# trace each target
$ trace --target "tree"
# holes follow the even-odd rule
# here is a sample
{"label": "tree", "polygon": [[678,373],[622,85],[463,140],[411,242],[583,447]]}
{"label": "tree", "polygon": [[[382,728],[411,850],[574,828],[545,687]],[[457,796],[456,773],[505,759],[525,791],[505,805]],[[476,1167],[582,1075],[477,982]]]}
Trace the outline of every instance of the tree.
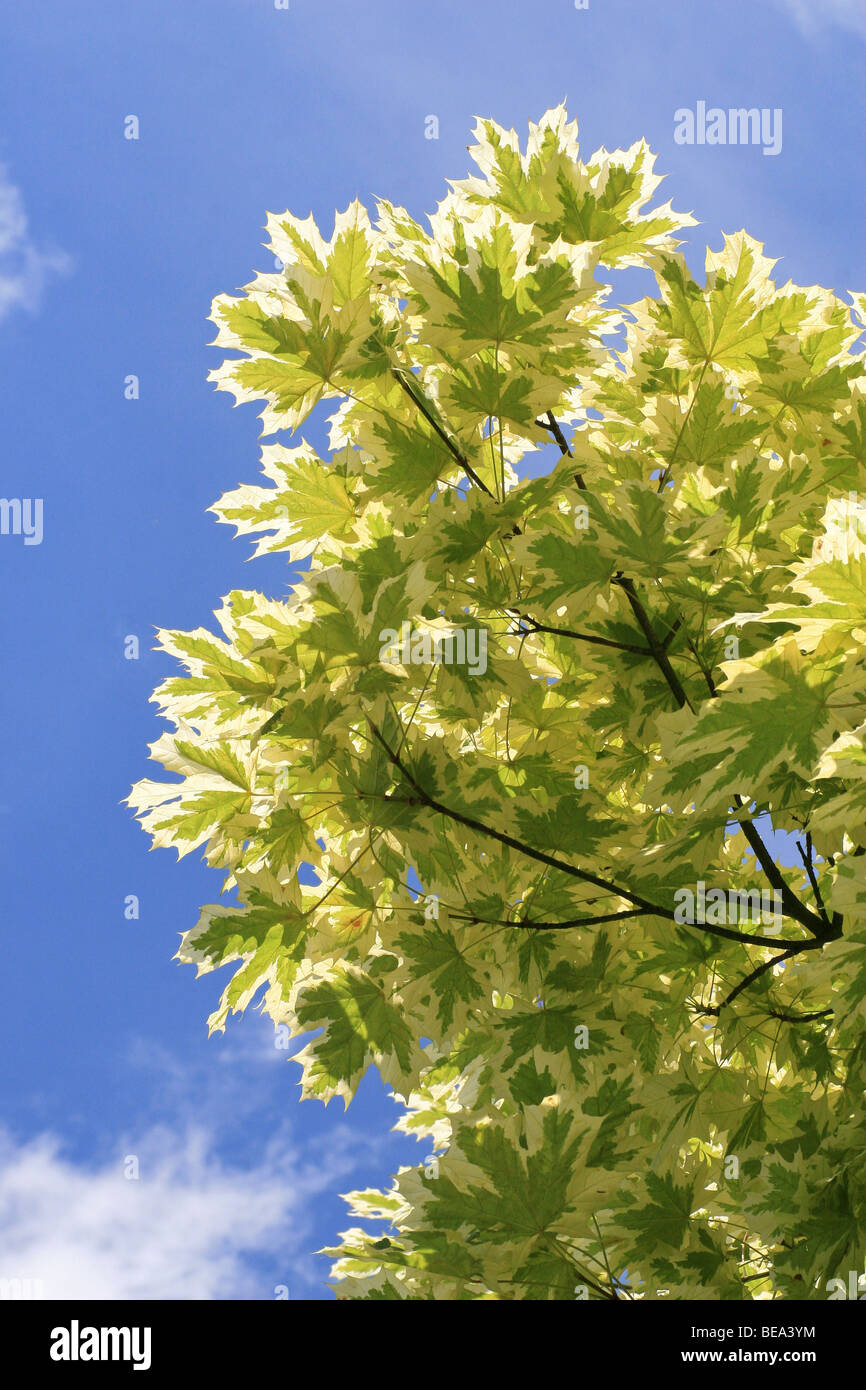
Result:
{"label": "tree", "polygon": [[[262,447],[266,484],[227,492],[213,508],[220,520],[308,567],[285,599],[234,590],[216,615],[223,633],[160,631],[160,646],[186,667],[153,695],[172,726],[151,752],[180,781],[139,783],[129,798],[157,845],[204,851],[239,901],[205,907],[177,954],[204,972],[239,962],[209,1023],[213,1031],[254,1000],[293,1035],[316,1033],[300,1054],[303,1096],[348,1101],[370,1066],[402,1098],[401,1130],[429,1138],[431,1157],[398,1173],[390,1190],[352,1193],[353,1227],[334,1251],[337,1295],[355,1298],[827,1298],[830,1280],[863,1270],[866,1211],[866,859],[866,548],[856,492],[866,478],[865,297],[774,283],[760,244],[741,231],[707,254],[705,281],[692,276],[674,234],[695,221],[653,201],[659,179],[645,141],[580,162],[576,128],[560,106],[530,128],[528,147],[487,119],[476,128],[479,175],[454,184],[425,229],[397,205],[349,206],[326,241],[311,219],[269,215],[270,249],[284,267],[213,303],[218,345],[235,353],[210,376],[238,402],[264,400],[263,435],[297,431],[320,402],[335,402],[326,459],[304,441]],[[597,268],[649,271],[658,294],[617,309]],[[783,829],[797,849],[785,866],[769,835]]]}

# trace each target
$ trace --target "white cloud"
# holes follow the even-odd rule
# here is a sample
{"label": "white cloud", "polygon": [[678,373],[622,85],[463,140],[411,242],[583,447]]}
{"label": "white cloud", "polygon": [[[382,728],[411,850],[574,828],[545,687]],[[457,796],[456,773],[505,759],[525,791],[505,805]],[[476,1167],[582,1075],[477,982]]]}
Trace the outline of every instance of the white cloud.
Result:
{"label": "white cloud", "polygon": [[834,25],[851,30],[866,36],[866,3],[862,0],[779,0],[780,4],[793,18],[803,33],[809,37],[819,29]]}
{"label": "white cloud", "polygon": [[33,313],[39,307],[45,285],[51,275],[68,271],[71,266],[70,258],[60,249],[39,249],[32,239],[20,189],[10,181],[5,167],[0,164],[0,322],[15,308],[22,307]]}
{"label": "white cloud", "polygon": [[[138,1104],[135,1131],[93,1136],[94,1163],[71,1158],[55,1132],[19,1139],[0,1129],[0,1301],[24,1295],[52,1299],[274,1299],[275,1284],[287,1285],[292,1299],[326,1296],[328,1262],[313,1253],[319,1245],[335,1242],[343,1213],[321,1223],[322,1201],[331,1204],[338,1193],[371,1184],[386,1186],[398,1163],[388,1129],[374,1133],[356,1117],[336,1117],[318,1137],[300,1134],[284,1116],[288,1084],[297,1081],[297,1068],[275,1044],[271,1020],[255,1012],[237,1020],[232,1030],[181,1056],[145,1037],[133,1037],[121,1061]],[[124,1177],[124,1158],[137,1156],[139,1179]]]}
{"label": "white cloud", "polygon": [[[271,1141],[258,1167],[244,1168],[226,1165],[215,1152],[213,1134],[190,1126],[180,1138],[168,1128],[155,1127],[100,1168],[87,1168],[62,1156],[58,1139],[47,1135],[21,1145],[0,1134],[0,1280],[40,1281],[25,1285],[45,1299],[274,1299],[274,1278],[265,1280],[251,1261],[264,1255],[280,1272],[275,1281],[287,1284],[290,1297],[308,1297],[310,1283],[322,1284],[327,1267],[310,1259],[310,1204],[318,1193],[332,1190],[357,1167],[359,1141],[345,1128],[330,1132],[327,1143],[296,1145],[281,1137]],[[139,1180],[124,1177],[124,1157],[133,1152],[138,1158]],[[10,1281],[3,1297],[21,1296]]]}

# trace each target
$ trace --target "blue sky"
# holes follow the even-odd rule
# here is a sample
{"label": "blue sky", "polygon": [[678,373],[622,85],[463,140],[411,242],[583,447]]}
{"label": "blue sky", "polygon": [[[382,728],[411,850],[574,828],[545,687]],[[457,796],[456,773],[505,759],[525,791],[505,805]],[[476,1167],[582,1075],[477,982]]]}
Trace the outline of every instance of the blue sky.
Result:
{"label": "blue sky", "polygon": [[[221,596],[237,586],[286,593],[286,565],[276,556],[246,564],[250,547],[204,510],[224,491],[259,475],[256,407],[236,410],[205,379],[220,359],[206,317],[214,294],[233,291],[271,264],[261,246],[266,211],[313,212],[329,236],[334,209],[383,195],[421,215],[436,206],[448,177],[465,177],[474,116],[486,114],[519,131],[566,96],[586,153],[647,137],[667,178],[662,195],[700,219],[687,244],[695,268],[723,232],[746,227],[780,263],[781,280],[865,289],[863,159],[865,0],[655,0],[594,0],[582,11],[569,0],[400,0],[291,0],[287,11],[266,0],[43,1],[4,7],[0,28],[0,364],[4,389],[0,493],[44,500],[43,543],[0,535],[3,758],[0,762],[0,899],[6,949],[0,1118],[0,1276],[42,1279],[46,1296],[268,1298],[283,1284],[294,1298],[327,1298],[327,1261],[310,1255],[348,1224],[337,1192],[386,1183],[396,1164],[416,1159],[416,1145],[388,1131],[399,1113],[372,1076],[349,1110],[297,1102],[297,1067],[273,1047],[271,1024],[252,1011],[209,1042],[203,1026],[223,983],[172,962],[179,935],[218,894],[222,877],[196,860],[155,851],[122,802],[134,780],[156,772],[146,753],[163,728],[147,696],[172,666],[150,650],[154,628],[209,626]],[[674,143],[674,112],[698,105],[782,109],[782,151]],[[124,660],[125,635],[139,635],[141,660]],[[140,897],[140,920],[124,920],[126,895]],[[128,374],[140,377],[140,399],[123,398]],[[126,116],[138,116],[140,139],[124,139]],[[128,1155],[139,1158],[139,1180],[123,1177]],[[427,116],[438,117],[439,139],[424,139]]]}

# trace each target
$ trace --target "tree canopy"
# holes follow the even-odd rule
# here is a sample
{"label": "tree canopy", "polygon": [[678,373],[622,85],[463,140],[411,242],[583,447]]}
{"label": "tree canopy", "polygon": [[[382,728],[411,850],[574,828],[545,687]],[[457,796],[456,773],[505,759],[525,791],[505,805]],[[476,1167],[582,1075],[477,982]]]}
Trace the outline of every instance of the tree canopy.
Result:
{"label": "tree canopy", "polygon": [[[303,1035],[301,1095],[347,1102],[372,1067],[400,1100],[399,1128],[428,1140],[429,1158],[398,1173],[387,1190],[351,1193],[352,1226],[332,1251],[337,1296],[369,1299],[826,1298],[829,1279],[863,1269],[866,1219],[866,745],[866,576],[864,296],[776,283],[761,244],[744,232],[724,236],[696,278],[676,239],[695,219],[655,200],[660,180],[646,142],[580,159],[576,125],[559,106],[530,127],[527,145],[489,119],[476,126],[475,176],[453,183],[426,227],[390,201],[338,213],[331,238],[289,212],[268,216],[269,250],[282,266],[213,301],[217,345],[231,354],[210,377],[237,402],[262,401],[262,453],[264,483],[226,492],[211,510],[265,551],[308,565],[285,598],[233,590],[216,613],[220,631],[159,631],[159,646],[183,667],[153,694],[170,727],[151,748],[173,780],[138,782],[129,799],[156,845],[204,853],[238,901],[205,906],[177,953],[203,973],[234,964],[210,1030],[255,1001],[294,1038]],[[652,276],[653,294],[627,306],[615,303],[616,272],[636,266]],[[325,457],[297,433],[322,401],[333,404]]]}

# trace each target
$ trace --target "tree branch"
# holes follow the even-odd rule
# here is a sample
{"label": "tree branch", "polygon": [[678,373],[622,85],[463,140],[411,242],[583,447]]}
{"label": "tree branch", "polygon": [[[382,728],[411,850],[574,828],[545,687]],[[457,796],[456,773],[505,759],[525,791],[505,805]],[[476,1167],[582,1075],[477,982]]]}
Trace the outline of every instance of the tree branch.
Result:
{"label": "tree branch", "polygon": [[[823,941],[837,939],[841,934],[841,923],[836,913],[831,923],[824,912],[819,916],[810,911],[790,890],[776,867],[757,830],[751,821],[738,818],[738,822],[772,886],[781,893],[784,913],[800,923],[814,936]],[[660,642],[637,594],[632,580],[620,573],[612,581],[621,587],[647,640],[650,653],[664,676],[680,708],[686,706],[694,712],[683,687],[667,656],[666,647],[673,633],[669,634],[665,642]],[[689,645],[707,683],[711,696],[716,696],[716,689],[711,675],[700,660],[693,644],[689,638]],[[560,448],[571,453],[554,418],[550,412],[551,428],[560,441]],[[737,794],[734,799],[739,809],[745,804]]]}
{"label": "tree branch", "polygon": [[611,582],[617,584],[625,593],[634,614],[645,635],[652,656],[665,678],[680,708],[685,705],[694,712],[693,708],[678,677],[671,664],[663,643],[659,641],[646,612],[637,594],[632,580],[618,573]]}
{"label": "tree branch", "polygon": [[[680,707],[687,705],[692,708],[683,687],[666,654],[666,644],[659,641],[636,591],[632,580],[619,573],[612,582],[617,583],[623,590],[647,640],[649,651],[642,653],[651,655],[661,670]],[[548,411],[549,426],[538,420],[537,425],[550,430],[559,445],[561,452],[571,457],[571,450],[553,413]],[[575,479],[581,489],[585,487],[582,477],[575,473]]]}
{"label": "tree branch", "polygon": [[551,432],[560,448],[562,454],[570,457],[574,457],[570,448],[567,442],[560,426],[551,411],[547,411],[547,421],[536,420],[536,425],[541,428]]}
{"label": "tree branch", "polygon": [[820,915],[829,930],[834,928],[827,914],[814,869],[811,832],[807,832],[806,839],[806,854],[798,839],[797,848],[806,869]]}
{"label": "tree branch", "polygon": [[710,670],[704,664],[691,637],[687,633],[686,638],[687,644],[706,682],[711,698],[717,698],[717,689]]}
{"label": "tree branch", "polygon": [[787,1022],[809,1022],[833,1016],[833,1009],[827,1009],[806,1014],[799,1015],[769,1010],[770,1016],[779,1020]]}
{"label": "tree branch", "polygon": [[[704,1010],[704,1012],[719,1017],[722,1010],[732,1003],[739,995],[755,981],[781,961],[798,953],[789,947],[780,951],[778,955],[758,965],[741,980],[737,985],[721,1002],[718,1006]],[[813,942],[800,947],[799,950],[814,949],[821,943]]]}
{"label": "tree branch", "polygon": [[517,929],[552,930],[599,925],[609,922],[632,918],[646,914],[644,907],[640,907],[621,912],[581,918],[568,919],[557,922],[534,920],[526,918],[515,921],[508,919],[489,919],[463,913],[448,913],[451,918],[474,924],[505,926]]}
{"label": "tree branch", "polygon": [[[791,917],[822,941],[837,939],[841,932],[841,928],[828,926],[796,897],[785,882],[751,819],[736,817],[737,822],[741,827],[747,840],[771,885],[780,892],[784,914]],[[740,794],[735,794],[733,800],[739,810],[746,804]]]}
{"label": "tree branch", "polygon": [[391,372],[397,382],[413,402],[464,470],[472,482],[490,497],[495,496],[472,468],[468,461],[453,439],[434,417],[423,399],[418,396],[400,369],[392,367]]}
{"label": "tree branch", "polygon": [[[572,452],[557,421],[554,416],[552,411],[547,411],[547,422],[536,420],[536,426],[551,432],[559,446],[562,454],[573,458]],[[582,490],[586,490],[586,485],[581,473],[575,472],[574,476],[577,486]]]}
{"label": "tree branch", "polygon": [[519,618],[521,622],[531,624],[533,631],[568,637],[633,653],[644,656],[652,654],[649,648],[602,637],[596,634],[585,633],[565,628],[550,626],[539,622],[529,615],[523,614],[516,609],[506,608],[506,612]]}
{"label": "tree branch", "polygon": [[[642,913],[654,915],[679,925],[696,926],[707,932],[739,943],[774,948],[790,948],[791,952],[812,949],[823,943],[791,940],[778,941],[767,937],[732,931],[723,927],[704,923],[678,924],[673,911],[652,903],[629,890],[528,845],[473,818],[456,811],[433,798],[423,789],[400,758],[389,746],[369,714],[368,722],[375,738],[389,759],[415,793],[416,797],[403,797],[377,793],[379,798],[390,804],[413,805],[419,803],[526,856],[584,882],[589,883],[609,894],[633,902]],[[358,793],[362,798],[371,794]],[[525,924],[507,923],[507,925],[531,925]]]}

